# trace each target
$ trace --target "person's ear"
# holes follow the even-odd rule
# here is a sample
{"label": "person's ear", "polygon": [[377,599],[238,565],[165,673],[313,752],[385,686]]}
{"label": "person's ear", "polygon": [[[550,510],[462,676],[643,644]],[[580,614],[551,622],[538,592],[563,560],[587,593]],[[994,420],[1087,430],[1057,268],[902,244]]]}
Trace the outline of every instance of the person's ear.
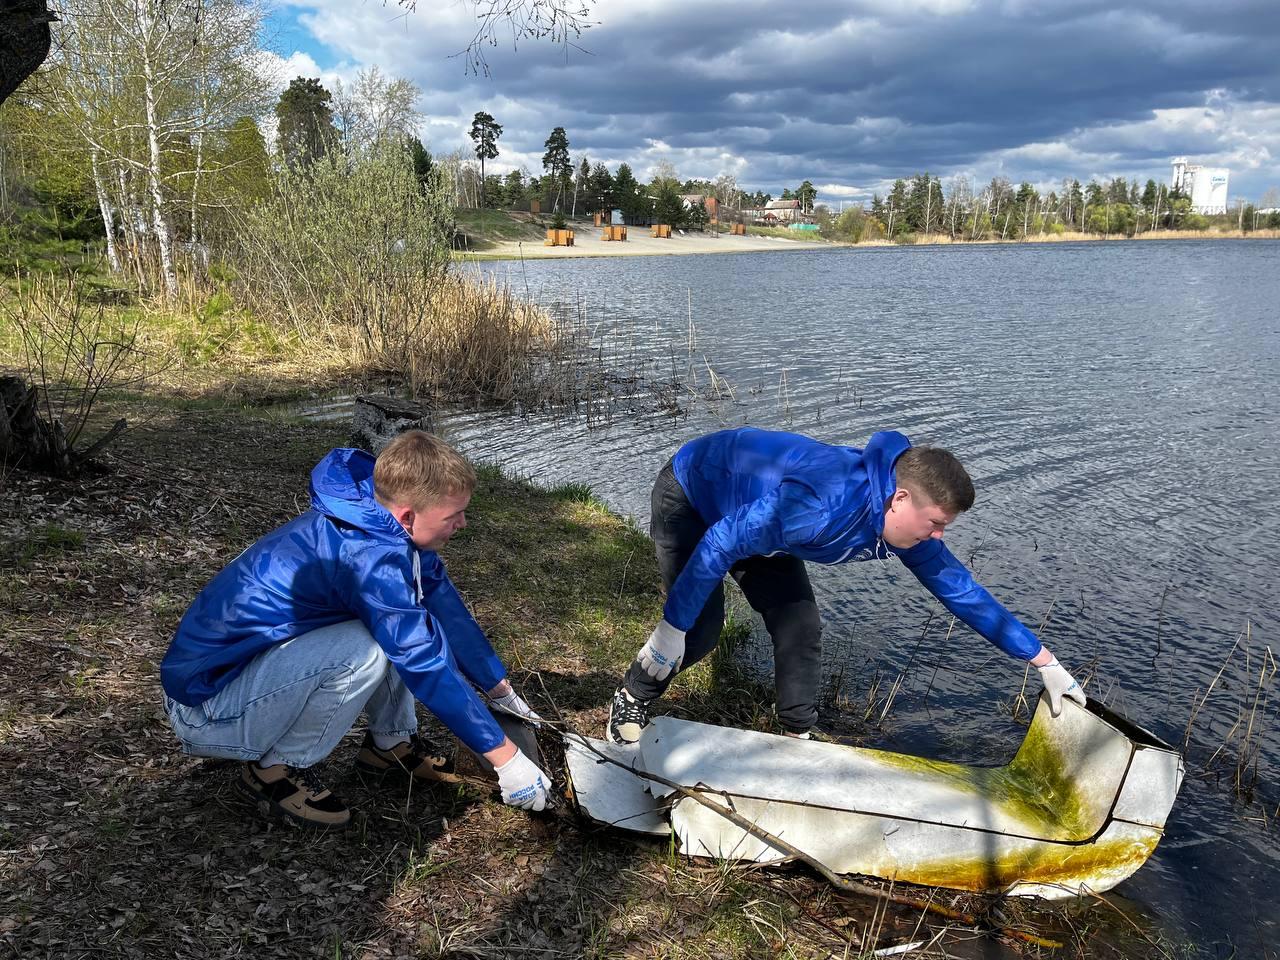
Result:
{"label": "person's ear", "polygon": [[395,518],[406,531],[411,534],[416,512],[410,507],[399,507],[392,513]]}
{"label": "person's ear", "polygon": [[910,500],[910,492],[904,488],[900,487],[896,489],[890,501],[890,508],[900,505],[906,506],[906,502]]}

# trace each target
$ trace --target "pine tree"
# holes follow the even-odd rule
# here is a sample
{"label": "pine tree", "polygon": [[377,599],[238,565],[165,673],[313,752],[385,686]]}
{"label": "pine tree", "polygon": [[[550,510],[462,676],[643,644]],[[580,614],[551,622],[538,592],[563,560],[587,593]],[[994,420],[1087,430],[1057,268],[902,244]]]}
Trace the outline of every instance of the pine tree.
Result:
{"label": "pine tree", "polygon": [[519,205],[524,201],[526,186],[523,173],[518,168],[508,173],[505,179],[505,198],[508,205],[514,207]]}
{"label": "pine tree", "polygon": [[481,164],[481,187],[480,206],[485,207],[485,160],[496,158],[499,153],[496,144],[504,130],[488,112],[479,111],[474,116],[469,135],[475,144],[474,151]]}
{"label": "pine tree", "polygon": [[622,210],[625,221],[633,224],[648,220],[652,214],[652,208],[648,197],[641,192],[637,181],[628,164],[622,163],[613,179],[613,191],[616,205]]}
{"label": "pine tree", "polygon": [[427,187],[427,182],[433,168],[433,161],[431,155],[417,136],[410,136],[405,143],[412,159],[415,175],[425,193]]}
{"label": "pine tree", "polygon": [[811,213],[817,196],[817,191],[813,184],[809,180],[805,180],[797,189],[794,195],[794,199],[799,200],[801,204],[801,209],[802,213]]}
{"label": "pine tree", "polygon": [[551,182],[548,189],[555,189],[554,205],[558,208],[569,179],[572,168],[569,151],[569,143],[564,127],[555,127],[543,145],[546,149],[542,161],[544,171],[549,177]]}
{"label": "pine tree", "polygon": [[278,145],[286,164],[292,168],[305,168],[327,153],[337,141],[338,133],[333,121],[330,92],[321,85],[319,79],[298,77],[291,82],[274,108],[278,123]]}
{"label": "pine tree", "polygon": [[607,167],[602,163],[597,163],[592,170],[588,185],[588,195],[592,203],[602,212],[611,208],[615,205],[614,192],[614,180]]}

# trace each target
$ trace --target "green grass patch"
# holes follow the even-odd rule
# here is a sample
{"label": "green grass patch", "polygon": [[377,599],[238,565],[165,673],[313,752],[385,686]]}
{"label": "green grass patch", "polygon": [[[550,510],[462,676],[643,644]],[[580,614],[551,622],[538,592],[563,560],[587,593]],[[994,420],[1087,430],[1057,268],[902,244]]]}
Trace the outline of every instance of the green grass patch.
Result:
{"label": "green grass patch", "polygon": [[796,241],[821,243],[828,242],[816,232],[806,231],[797,231],[782,227],[747,226],[747,232],[748,236],[770,237]]}
{"label": "green grass patch", "polygon": [[545,238],[546,225],[536,216],[525,213],[493,209],[458,208],[455,212],[455,220],[458,229],[472,241],[492,242],[541,240]]}
{"label": "green grass patch", "polygon": [[81,531],[64,527],[51,523],[47,523],[32,530],[26,539],[5,545],[5,550],[9,555],[16,569],[27,568],[37,559],[56,558],[84,551],[87,536]]}

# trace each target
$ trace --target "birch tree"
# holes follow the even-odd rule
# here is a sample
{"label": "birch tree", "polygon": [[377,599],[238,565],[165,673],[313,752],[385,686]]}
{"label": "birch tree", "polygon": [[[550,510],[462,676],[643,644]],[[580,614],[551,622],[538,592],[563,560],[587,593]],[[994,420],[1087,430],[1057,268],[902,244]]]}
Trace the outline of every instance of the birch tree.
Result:
{"label": "birch tree", "polygon": [[333,117],[345,149],[349,152],[362,151],[413,135],[421,116],[416,106],[421,94],[420,88],[409,79],[388,77],[376,65],[359,73],[354,83],[348,86],[339,81],[335,85],[333,93]]}
{"label": "birch tree", "polygon": [[88,149],[95,189],[108,235],[109,258],[118,269],[121,258],[113,250],[117,225],[130,240],[140,266],[140,248],[147,239],[154,245],[163,290],[168,297],[177,294],[175,228],[182,204],[190,207],[185,227],[193,240],[198,236],[206,136],[228,130],[237,117],[260,111],[263,85],[253,71],[262,11],[241,0],[62,0],[62,20],[52,82],[54,104],[72,123]]}

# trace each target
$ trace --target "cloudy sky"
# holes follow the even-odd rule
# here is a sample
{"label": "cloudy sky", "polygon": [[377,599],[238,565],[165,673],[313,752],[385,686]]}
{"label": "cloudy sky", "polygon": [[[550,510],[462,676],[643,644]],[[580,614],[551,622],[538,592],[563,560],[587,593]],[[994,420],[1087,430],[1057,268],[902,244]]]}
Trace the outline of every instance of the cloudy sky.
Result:
{"label": "cloudy sky", "polygon": [[1047,188],[1068,177],[1168,179],[1173,155],[1231,169],[1230,195],[1256,201],[1269,187],[1280,187],[1280,3],[1275,0],[839,0],[600,0],[576,50],[525,40],[514,51],[508,34],[486,52],[491,76],[468,74],[462,51],[475,31],[474,7],[466,0],[421,0],[409,14],[374,0],[290,0],[272,14],[270,40],[285,76],[319,76],[328,84],[374,65],[421,86],[422,138],[435,153],[472,146],[465,134],[475,111],[487,110],[504,126],[494,172],[522,166],[540,174],[544,140],[554,125],[566,127],[574,160],[630,164],[641,178],[661,159],[673,163],[682,178],[735,174],[741,186],[774,193],[809,178],[828,202],[865,199],[898,177],[925,170],[945,178],[961,175],[984,181],[997,174]]}

